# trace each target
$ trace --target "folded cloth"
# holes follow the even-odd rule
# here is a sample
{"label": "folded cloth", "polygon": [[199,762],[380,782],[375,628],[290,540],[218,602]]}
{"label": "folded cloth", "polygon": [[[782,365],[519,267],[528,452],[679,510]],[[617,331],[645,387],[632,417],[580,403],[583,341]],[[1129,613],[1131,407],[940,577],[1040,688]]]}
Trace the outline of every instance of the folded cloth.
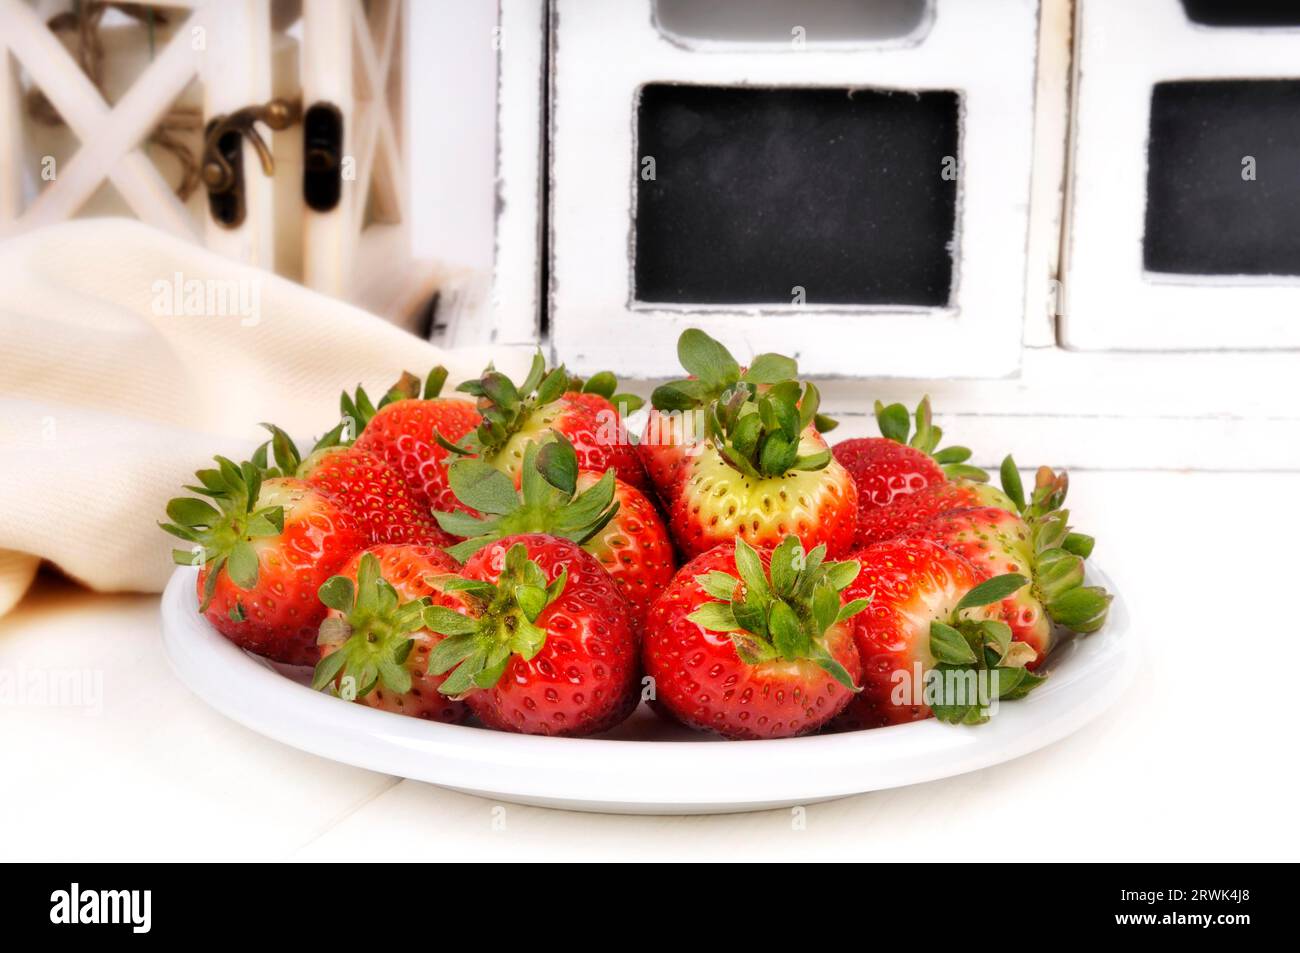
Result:
{"label": "folded cloth", "polygon": [[[438,363],[449,368],[450,384],[478,374],[491,356],[486,349],[444,351],[367,313],[132,221],[97,218],[43,228],[0,244],[0,615],[17,603],[44,558],[87,586],[104,591],[160,591],[172,569],[172,540],[157,528],[167,502],[217,453],[243,460],[266,436],[258,422],[271,420],[295,435],[319,435],[337,423],[339,393],[361,384],[373,395],[382,394],[405,368],[422,375]],[[529,363],[527,353],[495,354],[499,368],[517,374]]]}

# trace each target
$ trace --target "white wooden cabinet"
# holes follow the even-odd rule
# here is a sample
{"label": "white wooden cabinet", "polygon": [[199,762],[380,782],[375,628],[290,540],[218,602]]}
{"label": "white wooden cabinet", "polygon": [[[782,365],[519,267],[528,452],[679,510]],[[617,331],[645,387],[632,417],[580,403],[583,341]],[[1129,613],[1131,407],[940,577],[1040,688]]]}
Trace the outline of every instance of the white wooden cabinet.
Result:
{"label": "white wooden cabinet", "polygon": [[[1195,81],[1253,83],[1300,78],[1300,28],[1210,25],[1192,21],[1182,0],[1084,0],[1079,4],[1074,127],[1062,334],[1065,346],[1091,350],[1271,350],[1300,348],[1300,254],[1291,262],[1289,274],[1196,274],[1194,265],[1180,273],[1151,268],[1144,253],[1154,237],[1144,230],[1154,191],[1178,190],[1174,200],[1183,205],[1181,218],[1166,226],[1185,232],[1169,238],[1193,248],[1205,239],[1197,230],[1222,231],[1226,241],[1271,239],[1264,222],[1243,221],[1251,206],[1233,207],[1232,201],[1249,202],[1251,191],[1283,183],[1287,195],[1300,195],[1300,153],[1274,149],[1276,162],[1261,154],[1275,137],[1288,135],[1285,114],[1250,116],[1251,102],[1229,111],[1197,110],[1192,100],[1173,121],[1187,125],[1183,152],[1166,158],[1156,151],[1152,107],[1156,84]],[[1183,175],[1197,162],[1217,162],[1214,194],[1197,182],[1165,181]],[[1300,221],[1289,222],[1290,242],[1300,248]],[[1290,114],[1300,118],[1300,83],[1288,97],[1296,104]],[[1216,153],[1204,141],[1216,136],[1224,141]],[[1185,155],[1198,149],[1208,153],[1201,157]],[[1232,4],[1218,5],[1228,15]]]}
{"label": "white wooden cabinet", "polygon": [[[1024,294],[1038,6],[1033,0],[935,0],[911,34],[820,42],[812,29],[801,36],[801,5],[767,3],[788,41],[682,38],[664,31],[653,0],[556,0],[550,130],[550,326],[555,356],[585,372],[616,364],[629,374],[653,377],[675,372],[674,340],[684,326],[702,326],[742,351],[796,350],[809,373],[861,377],[877,375],[997,377],[1013,373],[1019,364],[1024,324]],[[957,181],[955,234],[936,238],[952,251],[952,286],[946,303],[915,307],[882,301],[821,305],[792,270],[784,300],[696,303],[643,300],[632,282],[638,254],[638,177],[651,157],[637,141],[638,103],[649,84],[683,84],[722,89],[833,89],[886,90],[901,96],[936,90],[957,93],[960,154],[951,158]],[[860,268],[882,267],[864,248]],[[940,182],[944,157],[936,155],[932,176]],[[790,214],[775,204],[767,217]]]}

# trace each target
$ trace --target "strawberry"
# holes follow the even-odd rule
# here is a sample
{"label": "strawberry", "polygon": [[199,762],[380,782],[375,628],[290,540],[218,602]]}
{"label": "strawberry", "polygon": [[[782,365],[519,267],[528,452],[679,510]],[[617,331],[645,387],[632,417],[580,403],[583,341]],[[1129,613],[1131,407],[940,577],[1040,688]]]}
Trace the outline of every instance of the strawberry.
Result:
{"label": "strawberry", "polygon": [[[796,534],[807,548],[826,543],[832,556],[844,554],[853,542],[856,490],[848,474],[833,458],[820,433],[834,424],[818,412],[820,398],[816,386],[793,379],[798,367],[790,358],[771,354],[760,355],[746,371],[720,343],[693,328],[683,333],[678,343],[679,358],[693,377],[663,385],[651,396],[657,412],[652,424],[677,415],[677,429],[670,431],[672,442],[645,451],[660,482],[656,486],[679,550],[689,559],[740,535],[754,547],[776,547],[787,535]],[[693,435],[693,422],[703,418],[703,432]]]}
{"label": "strawberry", "polygon": [[[987,606],[1001,601],[1027,583],[1024,575],[1000,575],[981,583],[980,572],[963,557],[925,539],[900,539],[871,546],[856,554],[861,570],[844,592],[845,598],[869,600],[869,607],[852,621],[853,637],[863,665],[863,687],[834,725],[841,729],[873,728],[913,721],[935,715],[949,722],[977,723],[986,719],[992,700],[1021,697],[1043,680],[1023,668],[1034,651],[1012,641],[1011,632]],[[978,675],[997,671],[996,684],[986,678],[984,694],[979,693]]]}
{"label": "strawberry", "polygon": [[415,503],[426,510],[456,508],[456,502],[446,483],[446,448],[438,439],[455,443],[480,424],[480,416],[469,401],[439,397],[448,372],[437,366],[428,376],[421,399],[418,379],[405,373],[375,408],[363,389],[358,388],[354,397],[344,394],[341,399],[341,410],[345,424],[352,421],[356,429],[354,447],[377,454],[397,471],[409,487]]}
{"label": "strawberry", "polygon": [[[796,361],[783,355],[768,353],[756,356],[749,368],[743,368],[723,345],[699,329],[691,328],[681,333],[677,346],[678,357],[689,377],[668,382],[655,389],[652,395],[652,407],[637,450],[657,495],[666,508],[670,504],[687,474],[689,459],[699,451],[706,437],[706,410],[728,390],[744,383],[754,392],[798,376]],[[837,425],[833,419],[816,413],[814,408],[812,419],[819,431],[825,434]]]}
{"label": "strawberry", "polygon": [[238,464],[217,456],[217,468],[200,470],[196,475],[201,485],[186,488],[211,500],[177,497],[166,505],[170,521],[159,526],[194,547],[172,552],[177,564],[201,566],[197,581],[201,612],[220,633],[244,649],[280,662],[310,665],[315,659],[316,630],[326,611],[316,598],[317,588],[366,542],[354,519],[323,491],[297,478],[263,479],[264,459]]}
{"label": "strawberry", "polygon": [[444,585],[444,591],[460,591],[468,597],[466,606],[453,610],[435,604],[425,611],[425,625],[447,637],[435,647],[430,660],[430,673],[448,676],[439,691],[462,700],[487,727],[530,734],[580,736],[610,729],[630,715],[638,700],[637,638],[629,604],[596,559],[569,540],[538,534],[524,534],[493,541],[469,558],[460,577]]}
{"label": "strawberry", "polygon": [[640,620],[651,602],[671,580],[675,567],[671,542],[662,521],[650,500],[634,487],[616,478],[613,468],[601,475],[579,470],[574,448],[562,435],[554,434],[526,446],[520,476],[521,492],[516,490],[509,477],[479,459],[463,459],[450,464],[450,485],[462,504],[488,515],[481,519],[459,512],[441,512],[436,515],[443,529],[466,540],[448,548],[456,559],[464,560],[493,540],[522,533],[542,533],[572,540],[596,557],[634,607],[636,619]]}
{"label": "strawberry", "polygon": [[962,479],[958,479],[927,486],[913,493],[905,495],[890,504],[859,514],[857,528],[857,545],[863,547],[891,539],[914,530],[947,511],[963,508],[994,506],[1014,513],[1015,504],[1006,493],[988,484]]}
{"label": "strawberry", "polygon": [[847,622],[866,607],[866,602],[843,603],[839,592],[859,574],[857,562],[825,562],[826,546],[817,546],[809,554],[792,534],[774,550],[755,551],[743,539],[721,544],[686,564],[650,610],[643,653],[646,672],[654,679],[656,704],[687,725],[735,739],[779,738],[809,733],[830,720],[849,703],[862,669]]}
{"label": "strawberry", "polygon": [[[523,462],[524,447],[548,433],[561,433],[574,447],[581,469],[601,473],[612,467],[620,480],[645,489],[646,477],[635,450],[627,436],[617,409],[604,395],[593,391],[584,396],[565,393],[573,384],[563,366],[548,372],[544,360],[539,352],[522,384],[517,386],[509,378],[490,367],[480,379],[463,383],[457,388],[474,396],[483,422],[461,442],[443,440],[445,448],[464,455],[475,455],[512,478],[517,478]],[[610,406],[595,411],[591,394]],[[591,379],[609,382],[613,375],[602,374]],[[636,398],[617,397],[624,406]]]}
{"label": "strawberry", "polygon": [[[852,547],[855,528],[856,490],[850,477],[833,459],[817,431],[810,426],[797,433],[798,441],[786,443],[787,455],[759,471],[744,456],[739,458],[749,465],[743,470],[711,445],[690,460],[682,486],[669,509],[668,520],[679,550],[689,558],[737,535],[755,546],[770,546],[792,532],[807,546],[827,545],[832,555],[842,555]],[[734,449],[733,438],[722,436],[724,450]],[[795,458],[788,468],[783,459]]]}
{"label": "strawberry", "polygon": [[468,708],[438,691],[444,678],[427,672],[430,652],[445,637],[424,628],[423,611],[432,603],[456,610],[464,605],[463,597],[455,593],[444,594],[437,587],[438,578],[458,573],[461,565],[437,547],[407,544],[381,544],[355,554],[343,568],[320,587],[319,598],[329,611],[319,628],[319,657],[312,684],[318,691],[330,687],[345,697],[378,709],[446,723],[459,723],[467,717]]}
{"label": "strawberry", "polygon": [[334,501],[354,518],[370,543],[422,543],[439,546],[452,542],[452,538],[440,530],[428,510],[416,502],[411,491],[399,473],[377,454],[354,446],[339,445],[343,424],[321,437],[305,460],[292,440],[282,429],[270,424],[263,424],[272,434],[271,444],[278,472],[302,479],[329,494]]}
{"label": "strawberry", "polygon": [[681,485],[689,459],[697,453],[703,445],[699,438],[704,432],[704,410],[698,407],[691,407],[678,411],[652,407],[637,446],[637,452],[656,496],[665,507],[669,506]]}
{"label": "strawberry", "polygon": [[989,477],[983,470],[965,464],[972,452],[963,446],[937,449],[942,433],[941,428],[932,425],[929,398],[925,397],[915,411],[916,433],[911,435],[911,423],[907,409],[901,404],[882,405],[878,400],[875,405],[875,414],[882,436],[844,440],[832,448],[832,452],[853,478],[858,492],[859,519],[868,512],[889,505],[900,497],[953,478],[986,481]]}
{"label": "strawberry", "polygon": [[1029,584],[1003,600],[1000,617],[1010,628],[1015,640],[1031,646],[1037,654],[1026,666],[1032,670],[1038,667],[1051,649],[1056,626],[1082,633],[1096,632],[1104,623],[1111,598],[1103,588],[1084,586],[1084,562],[1095,544],[1091,537],[1069,531],[1067,511],[1061,509],[1068,486],[1067,476],[1041,467],[1032,499],[1026,502],[1015,462],[1009,457],[1003,463],[1002,481],[1021,516],[993,506],[949,510],[908,535],[931,540],[967,558],[984,578],[1011,572],[1027,575]]}

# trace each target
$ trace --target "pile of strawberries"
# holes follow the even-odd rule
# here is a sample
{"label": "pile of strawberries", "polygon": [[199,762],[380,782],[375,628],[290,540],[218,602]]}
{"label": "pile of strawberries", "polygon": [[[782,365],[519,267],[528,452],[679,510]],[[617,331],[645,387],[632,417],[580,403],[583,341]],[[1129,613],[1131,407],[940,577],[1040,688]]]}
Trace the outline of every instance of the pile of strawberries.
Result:
{"label": "pile of strawberries", "polygon": [[315,666],[313,687],[372,707],[428,719],[534,734],[581,736],[606,731],[628,717],[644,696],[661,716],[734,739],[787,737],[815,731],[872,728],[929,717],[972,725],[988,719],[991,698],[951,692],[970,675],[993,685],[993,701],[1023,697],[1046,677],[1041,667],[1061,632],[1093,633],[1104,623],[1110,596],[1083,581],[1093,541],[1068,526],[1065,475],[1043,468],[1028,495],[1009,456],[996,490],[960,446],[943,449],[926,400],[911,414],[901,405],[875,407],[882,437],[826,443],[835,422],[819,412],[819,392],[786,356],[763,353],[744,369],[721,344],[695,328],[682,334],[677,351],[688,376],[657,387],[640,439],[630,438],[625,419],[641,407],[608,372],[582,381],[538,358],[519,384],[493,369],[457,388],[473,400],[439,396],[447,374],[438,368],[424,382],[406,373],[376,406],[362,389],[341,399],[341,421],[304,456],[280,428],[242,464],[221,457],[168,506],[164,529],[185,542],[175,561],[198,566],[199,609],[218,631],[246,650],[283,663]]}

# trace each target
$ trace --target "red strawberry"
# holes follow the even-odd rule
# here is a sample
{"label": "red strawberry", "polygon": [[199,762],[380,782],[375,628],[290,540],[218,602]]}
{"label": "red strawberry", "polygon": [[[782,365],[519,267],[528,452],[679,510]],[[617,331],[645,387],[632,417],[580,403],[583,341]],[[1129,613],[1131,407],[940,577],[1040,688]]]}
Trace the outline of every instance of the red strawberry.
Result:
{"label": "red strawberry", "polygon": [[652,408],[637,446],[637,451],[656,496],[664,506],[668,506],[676,494],[685,475],[689,459],[702,445],[699,439],[704,434],[704,412],[700,407],[677,411]]}
{"label": "red strawberry", "polygon": [[356,447],[338,445],[342,424],[320,439],[305,461],[287,434],[274,425],[263,424],[271,433],[274,456],[279,472],[302,479],[326,492],[337,504],[354,518],[370,543],[421,543],[440,546],[452,542],[452,538],[440,530],[427,508],[417,503],[402,477],[377,454]]}
{"label": "red strawberry", "polygon": [[438,577],[458,573],[461,565],[440,549],[424,545],[385,544],[357,553],[340,572],[321,586],[319,596],[329,611],[319,630],[320,655],[312,685],[319,690],[331,685],[344,697],[374,708],[446,723],[459,723],[469,714],[464,703],[448,698],[438,690],[445,678],[427,673],[430,651],[445,637],[424,628],[423,612],[430,603],[457,610],[465,605],[463,595],[442,593],[437,586]]}
{"label": "red strawberry", "polygon": [[315,632],[326,611],[315,595],[320,585],[366,543],[354,520],[324,492],[299,479],[286,478],[263,479],[258,463],[237,464],[217,456],[217,468],[197,472],[201,485],[187,488],[211,498],[212,503],[191,497],[174,498],[166,507],[170,523],[160,524],[164,530],[193,545],[193,550],[174,550],[174,559],[181,565],[202,565],[198,578],[201,611],[216,629],[240,647],[280,662],[309,665],[316,659]]}
{"label": "red strawberry", "polygon": [[414,501],[425,509],[455,509],[457,504],[446,483],[446,461],[448,451],[438,438],[454,444],[480,424],[480,416],[469,401],[438,397],[447,374],[444,368],[437,367],[430,373],[420,400],[418,382],[412,375],[404,374],[376,408],[362,389],[358,388],[355,397],[343,394],[341,408],[345,421],[354,421],[359,435],[354,439],[356,448],[375,453],[397,470],[409,487]]}
{"label": "red strawberry", "polygon": [[856,562],[824,563],[826,548],[820,545],[807,555],[796,537],[790,536],[773,551],[755,551],[741,539],[718,546],[686,564],[650,610],[643,654],[646,671],[654,681],[657,705],[690,726],[739,739],[791,737],[818,729],[848,704],[862,669],[850,632],[849,621],[866,603],[843,604],[839,591],[858,575]]}
{"label": "red strawberry", "polygon": [[836,721],[838,729],[874,728],[917,720],[935,714],[948,721],[975,723],[987,717],[982,711],[995,699],[990,682],[982,696],[975,685],[948,675],[964,695],[946,690],[926,694],[925,679],[935,679],[942,688],[945,674],[997,670],[1000,698],[1021,697],[1042,679],[1024,671],[1025,655],[1012,647],[1011,633],[1003,623],[988,620],[997,612],[982,608],[1021,588],[1027,580],[1019,575],[999,576],[980,584],[980,573],[964,557],[926,540],[902,539],[874,545],[856,554],[861,571],[844,592],[845,598],[869,600],[869,607],[852,621],[853,638],[863,663],[863,688]]}
{"label": "red strawberry", "polygon": [[[479,380],[464,382],[458,389],[476,396],[483,422],[453,449],[465,454],[475,455],[512,478],[518,477],[526,446],[552,432],[563,434],[573,446],[581,469],[601,473],[613,467],[619,479],[643,489],[646,485],[646,476],[616,409],[610,403],[608,409],[592,410],[593,401],[585,396],[566,393],[572,382],[563,366],[548,372],[540,352],[521,386],[490,367]],[[618,396],[621,403],[636,399]]]}
{"label": "red strawberry", "polygon": [[558,536],[578,543],[599,561],[634,607],[634,616],[639,622],[649,605],[672,578],[675,566],[669,535],[652,503],[638,489],[615,478],[612,468],[601,475],[579,470],[574,450],[562,435],[552,434],[541,444],[528,444],[520,474],[521,493],[511,483],[509,477],[479,459],[463,459],[451,464],[449,475],[453,490],[464,505],[489,515],[480,519],[463,513],[443,512],[436,514],[445,531],[466,539],[448,549],[458,559],[464,560],[493,540],[528,532]]}
{"label": "red strawberry", "polygon": [[964,447],[953,447],[937,450],[943,430],[932,425],[930,403],[926,396],[915,411],[916,433],[912,435],[909,415],[903,404],[882,405],[878,400],[874,409],[882,437],[844,440],[833,448],[833,455],[853,477],[858,493],[859,516],[896,501],[900,497],[954,477],[984,482],[989,477],[983,470],[964,464],[972,452]]}
{"label": "red strawberry", "polygon": [[889,505],[859,514],[857,529],[857,542],[859,546],[869,546],[913,531],[946,511],[962,508],[994,506],[1015,512],[1015,504],[1004,492],[988,484],[961,480],[956,480],[926,487],[916,492],[905,495]]}
{"label": "red strawberry", "polygon": [[[797,377],[797,363],[784,355],[769,353],[756,356],[748,368],[743,368],[723,345],[699,329],[692,328],[682,332],[677,345],[678,358],[689,376],[660,385],[652,395],[652,408],[637,449],[657,496],[665,507],[670,505],[687,474],[689,461],[701,448],[707,437],[707,421],[710,409],[724,394],[742,385],[753,395],[765,391],[768,387]],[[816,413],[815,399],[808,418],[824,434],[836,426],[835,420]]]}
{"label": "red strawberry", "polygon": [[470,607],[452,611],[435,605],[425,612],[425,623],[434,631],[449,636],[434,649],[429,668],[435,674],[450,673],[440,691],[463,700],[487,727],[530,734],[583,736],[610,729],[630,715],[638,700],[637,638],[629,604],[596,559],[568,540],[537,534],[525,534],[492,541],[467,561],[460,579],[444,587],[444,591],[462,591],[469,597]]}
{"label": "red strawberry", "polygon": [[1011,572],[1026,575],[1031,583],[1008,597],[1002,602],[1000,618],[1011,628],[1014,639],[1032,647],[1037,655],[1026,665],[1031,670],[1038,667],[1052,647],[1055,626],[1086,633],[1096,631],[1104,624],[1110,598],[1103,588],[1084,586],[1084,559],[1093,551],[1093,538],[1069,531],[1067,511],[1060,509],[1069,483],[1064,473],[1057,475],[1047,468],[1040,469],[1033,498],[1026,504],[1014,464],[1009,457],[1003,468],[1003,481],[1024,518],[994,506],[948,511],[908,535],[931,540],[967,558],[984,579]]}

